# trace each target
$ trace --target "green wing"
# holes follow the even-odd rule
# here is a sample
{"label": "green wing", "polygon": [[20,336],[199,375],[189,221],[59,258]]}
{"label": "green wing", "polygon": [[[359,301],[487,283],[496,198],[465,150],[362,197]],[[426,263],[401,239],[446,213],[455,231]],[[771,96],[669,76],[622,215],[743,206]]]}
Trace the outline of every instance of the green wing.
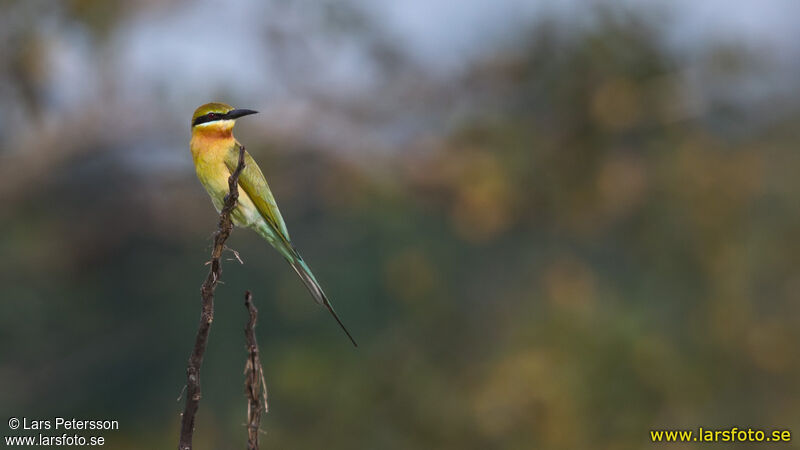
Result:
{"label": "green wing", "polygon": [[[255,160],[245,150],[245,167],[240,176],[238,181],[241,188],[246,192],[270,227],[277,233],[288,243],[290,240],[287,228],[266,180]],[[225,159],[225,164],[232,173],[238,165],[239,149],[238,143],[227,155]]]}

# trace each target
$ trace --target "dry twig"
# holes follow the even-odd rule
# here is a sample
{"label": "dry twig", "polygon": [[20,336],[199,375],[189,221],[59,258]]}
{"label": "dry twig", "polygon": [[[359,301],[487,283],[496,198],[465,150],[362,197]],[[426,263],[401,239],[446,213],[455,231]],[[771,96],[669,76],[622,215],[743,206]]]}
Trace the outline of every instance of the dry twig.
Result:
{"label": "dry twig", "polygon": [[253,303],[250,291],[245,292],[245,305],[249,313],[249,319],[245,328],[245,334],[248,352],[248,357],[245,367],[245,391],[248,402],[247,414],[248,420],[248,441],[247,450],[258,450],[258,442],[261,414],[268,412],[267,393],[266,384],[264,380],[263,368],[260,361],[259,351],[254,329],[256,324],[258,312]]}
{"label": "dry twig", "polygon": [[237,168],[229,178],[229,193],[225,198],[223,207],[220,213],[218,228],[214,238],[214,244],[211,255],[211,268],[201,288],[202,305],[200,321],[193,349],[187,365],[187,391],[185,408],[182,417],[179,446],[179,450],[192,450],[192,439],[195,426],[195,418],[201,396],[200,381],[200,371],[207,345],[210,326],[213,320],[214,310],[214,292],[221,275],[221,256],[225,247],[225,242],[232,232],[233,226],[231,215],[238,199],[238,178],[245,166],[244,157],[245,149],[241,145]]}

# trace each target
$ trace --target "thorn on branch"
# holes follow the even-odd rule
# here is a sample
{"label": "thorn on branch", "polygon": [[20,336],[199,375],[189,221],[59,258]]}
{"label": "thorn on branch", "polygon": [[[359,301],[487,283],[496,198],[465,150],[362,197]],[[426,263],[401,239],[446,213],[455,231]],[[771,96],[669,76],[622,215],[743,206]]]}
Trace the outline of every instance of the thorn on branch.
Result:
{"label": "thorn on branch", "polygon": [[226,246],[226,250],[228,250],[233,253],[234,257],[242,266],[244,263],[241,257],[240,256],[239,252],[234,249],[227,247]]}

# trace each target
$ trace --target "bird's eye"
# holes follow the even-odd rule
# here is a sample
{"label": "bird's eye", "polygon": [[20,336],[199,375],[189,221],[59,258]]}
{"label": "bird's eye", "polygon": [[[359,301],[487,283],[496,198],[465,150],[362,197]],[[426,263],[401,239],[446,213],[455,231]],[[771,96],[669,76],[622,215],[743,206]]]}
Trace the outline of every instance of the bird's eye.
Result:
{"label": "bird's eye", "polygon": [[210,119],[216,119],[218,116],[218,114],[214,113],[209,113],[208,116]]}

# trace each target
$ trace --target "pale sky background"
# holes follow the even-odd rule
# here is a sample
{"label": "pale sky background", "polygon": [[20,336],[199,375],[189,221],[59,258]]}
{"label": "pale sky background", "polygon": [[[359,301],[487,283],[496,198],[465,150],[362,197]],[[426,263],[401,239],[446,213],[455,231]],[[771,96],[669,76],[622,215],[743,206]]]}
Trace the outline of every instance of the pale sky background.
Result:
{"label": "pale sky background", "polygon": [[[789,0],[764,0],[756,2],[731,2],[720,0],[585,1],[497,0],[408,0],[400,2],[377,2],[365,0],[323,1],[202,0],[197,2],[138,2],[107,35],[98,38],[84,24],[71,21],[56,3],[35,1],[17,3],[2,15],[0,36],[7,39],[25,31],[32,21],[46,39],[46,68],[37,84],[46,99],[41,120],[56,123],[90,105],[102,105],[110,117],[123,112],[135,118],[125,122],[132,127],[158,116],[165,130],[175,130],[169,146],[178,145],[185,139],[183,126],[198,103],[214,98],[261,110],[272,127],[263,132],[301,129],[309,139],[332,143],[332,147],[361,148],[401,147],[430,126],[442,126],[436,119],[454,113],[441,107],[434,89],[429,102],[408,99],[420,79],[447,89],[467,67],[499,50],[513,50],[516,41],[542,20],[553,20],[566,37],[591,28],[599,6],[608,5],[615,11],[634,11],[660,25],[664,45],[689,64],[685,72],[690,83],[706,83],[699,91],[726,90],[726,95],[755,104],[773,104],[775,99],[796,99],[800,49],[800,29],[795,23],[800,14],[800,2]],[[691,61],[700,61],[710,45],[731,44],[755,53],[764,69],[732,86],[697,75]],[[5,131],[0,128],[0,141],[23,142],[26,133],[34,133],[18,105],[19,91],[0,79],[0,103]],[[387,48],[400,53],[404,64],[388,73],[374,56]],[[356,122],[335,104],[353,105],[361,100],[370,112]],[[156,113],[137,115],[138,111],[152,110]]]}

